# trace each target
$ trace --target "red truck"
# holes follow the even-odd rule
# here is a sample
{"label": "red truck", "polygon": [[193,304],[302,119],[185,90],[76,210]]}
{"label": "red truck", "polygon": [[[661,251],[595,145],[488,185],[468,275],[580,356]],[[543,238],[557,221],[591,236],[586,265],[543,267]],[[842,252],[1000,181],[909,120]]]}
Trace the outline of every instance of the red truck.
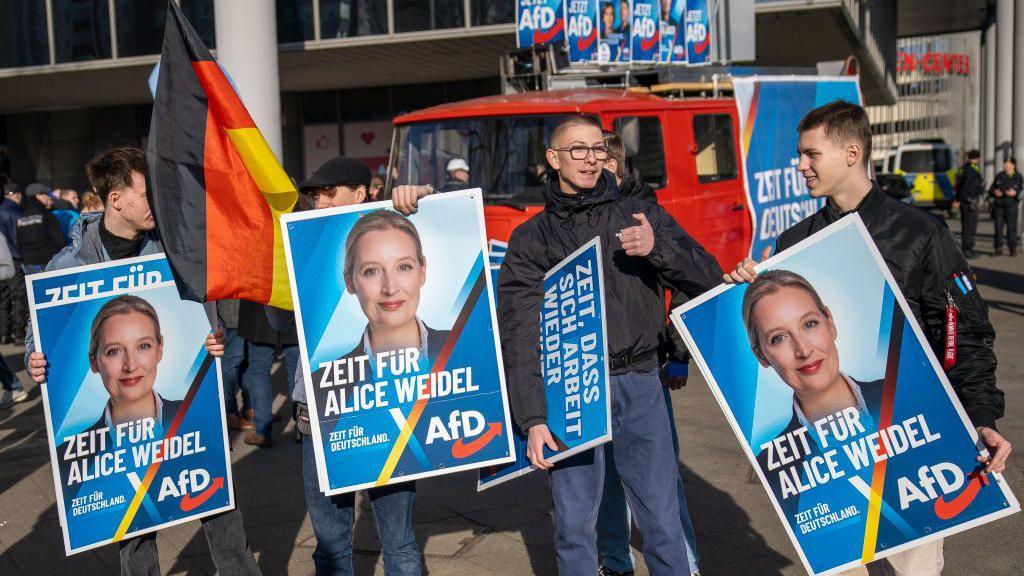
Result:
{"label": "red truck", "polygon": [[548,168],[544,155],[552,128],[567,114],[594,115],[607,130],[614,130],[624,138],[628,161],[656,191],[659,203],[727,269],[746,256],[753,232],[744,190],[736,105],[732,98],[676,98],[641,92],[606,89],[589,89],[522,93],[485,97],[423,109],[396,118],[389,172],[399,182],[431,183],[438,188],[445,182],[447,162],[455,157],[465,159],[470,167],[470,186],[483,188],[488,237],[507,242],[513,228],[543,208],[543,174]]}

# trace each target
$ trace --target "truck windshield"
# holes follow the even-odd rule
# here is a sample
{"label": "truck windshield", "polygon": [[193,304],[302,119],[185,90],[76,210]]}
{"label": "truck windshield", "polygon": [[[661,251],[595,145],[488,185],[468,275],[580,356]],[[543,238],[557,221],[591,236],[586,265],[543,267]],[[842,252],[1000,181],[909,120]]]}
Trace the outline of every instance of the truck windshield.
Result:
{"label": "truck windshield", "polygon": [[913,173],[931,173],[944,172],[950,169],[949,154],[947,148],[932,148],[934,149],[916,150],[906,150],[902,152],[900,163],[902,172]]}
{"label": "truck windshield", "polygon": [[[565,116],[559,115],[458,119],[402,125],[397,128],[395,152],[392,156],[391,172],[397,183],[431,184],[439,191],[481,187],[485,204],[520,206],[543,203],[543,188],[548,168],[545,153],[552,129]],[[468,166],[468,183],[448,174],[449,163],[453,168]],[[466,176],[455,171],[455,176]]]}

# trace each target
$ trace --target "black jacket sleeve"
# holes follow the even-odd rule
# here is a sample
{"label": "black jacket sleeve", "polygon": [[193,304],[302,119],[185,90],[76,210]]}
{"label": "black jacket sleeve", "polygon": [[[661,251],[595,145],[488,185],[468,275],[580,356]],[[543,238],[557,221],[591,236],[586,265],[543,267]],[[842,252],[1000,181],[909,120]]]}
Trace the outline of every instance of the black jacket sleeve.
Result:
{"label": "black jacket sleeve", "polygon": [[[941,359],[944,353],[945,312],[950,297],[957,308],[957,362],[946,374],[974,426],[995,427],[995,420],[1003,416],[1004,408],[1004,394],[996,385],[996,359],[993,348],[995,332],[989,320],[987,306],[979,294],[973,274],[948,229],[940,226],[932,230],[928,255],[924,264],[921,316],[937,357]],[[953,279],[954,274],[969,274],[972,289],[964,295]]]}
{"label": "black jacket sleeve", "polygon": [[[659,337],[659,363],[663,364],[668,361],[672,361],[687,364],[690,358],[689,352],[682,337],[673,323],[669,320]],[[686,303],[689,299],[686,295],[678,291],[672,291],[670,301],[669,312]]]}
{"label": "black jacket sleeve", "polygon": [[58,251],[64,247],[66,243],[63,233],[62,233],[58,219],[50,213],[46,212],[43,217],[45,222],[50,240],[56,250]]}
{"label": "black jacket sleeve", "polygon": [[671,289],[692,298],[722,283],[723,272],[714,257],[705,251],[702,246],[686,233],[670,215],[659,204],[648,204],[644,210],[654,233],[654,246],[647,259],[658,271],[661,282]]}
{"label": "black jacket sleeve", "polygon": [[542,264],[545,252],[541,240],[528,232],[529,223],[519,226],[513,233],[499,274],[498,287],[498,317],[507,384],[513,416],[520,429],[525,432],[532,426],[545,423],[547,414],[544,386],[541,378],[539,342],[540,336],[539,320],[543,295],[543,281],[546,270]]}

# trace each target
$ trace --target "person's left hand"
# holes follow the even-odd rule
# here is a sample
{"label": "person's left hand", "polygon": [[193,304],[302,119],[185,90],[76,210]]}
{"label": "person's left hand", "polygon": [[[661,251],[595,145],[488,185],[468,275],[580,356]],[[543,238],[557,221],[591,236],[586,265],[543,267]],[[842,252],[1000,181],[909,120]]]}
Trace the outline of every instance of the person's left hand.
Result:
{"label": "person's left hand", "polygon": [[985,473],[1002,473],[1005,469],[1005,464],[1012,450],[1012,445],[998,432],[991,428],[983,426],[978,426],[977,431],[979,438],[988,450],[990,454],[988,458],[981,456],[977,456],[977,461],[986,464]]}
{"label": "person's left hand", "polygon": [[207,351],[211,356],[220,357],[224,355],[226,338],[223,328],[218,328],[217,331],[208,334],[204,344]]}
{"label": "person's left hand", "polygon": [[652,227],[643,213],[633,214],[633,218],[638,222],[638,225],[626,228],[621,231],[619,236],[622,247],[628,256],[639,256],[644,257],[650,254],[654,246],[654,235]]}
{"label": "person's left hand", "polygon": [[1017,196],[1017,191],[1014,189],[1010,189],[1006,191],[1006,196],[1012,198]]}
{"label": "person's left hand", "polygon": [[418,200],[434,192],[433,186],[422,185],[401,185],[394,188],[392,192],[392,199],[394,208],[401,213],[408,215],[414,213],[418,210]]}

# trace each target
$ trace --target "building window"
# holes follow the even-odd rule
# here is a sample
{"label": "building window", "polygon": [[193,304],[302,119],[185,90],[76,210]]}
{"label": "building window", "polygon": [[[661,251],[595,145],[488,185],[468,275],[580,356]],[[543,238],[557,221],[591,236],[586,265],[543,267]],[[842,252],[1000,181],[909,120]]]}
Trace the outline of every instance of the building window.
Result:
{"label": "building window", "polygon": [[463,8],[463,0],[393,0],[395,32],[408,32],[429,30],[464,27],[465,23]]}
{"label": "building window", "polygon": [[167,1],[155,0],[117,0],[116,10],[118,57],[126,57],[160,53],[167,8]]}
{"label": "building window", "polygon": [[110,20],[107,0],[52,0],[53,22],[53,32],[55,47],[56,63],[62,63],[111,58]]}
{"label": "building window", "polygon": [[667,182],[665,160],[661,126],[659,117],[623,117],[615,119],[614,130],[625,138],[624,130],[628,123],[636,122],[637,141],[635,150],[630,150],[633,146],[626,142],[628,158],[627,163],[630,168],[639,171],[642,180],[653,188],[663,188]]}
{"label": "building window", "polygon": [[49,64],[45,4],[36,0],[0,0],[0,68],[19,67]]}
{"label": "building window", "polygon": [[214,0],[180,0],[179,4],[184,14],[205,44],[210,49],[215,49],[215,39]]}
{"label": "building window", "polygon": [[290,43],[314,40],[313,5],[312,0],[276,0],[277,38],[278,43]]}
{"label": "building window", "polygon": [[695,158],[699,183],[715,182],[737,177],[732,117],[727,114],[702,114],[694,116],[693,124],[694,134],[697,150]]}
{"label": "building window", "polygon": [[514,23],[515,19],[515,0],[471,0],[470,10],[472,26],[478,26]]}
{"label": "building window", "polygon": [[387,33],[387,0],[320,0],[321,39],[327,39],[352,37]]}

